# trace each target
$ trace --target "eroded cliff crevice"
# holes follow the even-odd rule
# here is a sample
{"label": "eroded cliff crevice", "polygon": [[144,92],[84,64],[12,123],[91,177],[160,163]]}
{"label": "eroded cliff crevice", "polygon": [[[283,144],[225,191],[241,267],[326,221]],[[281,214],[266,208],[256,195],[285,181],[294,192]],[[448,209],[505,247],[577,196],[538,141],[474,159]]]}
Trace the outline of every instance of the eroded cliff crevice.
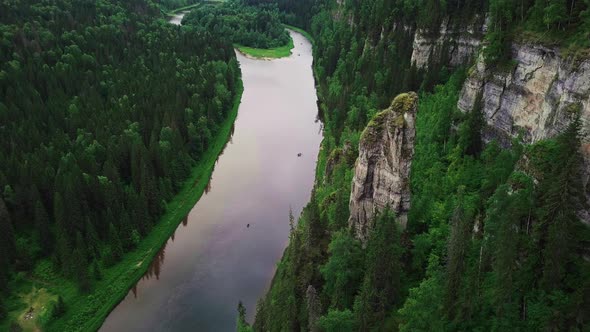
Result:
{"label": "eroded cliff crevice", "polygon": [[434,62],[436,63],[441,62],[445,65],[452,67],[458,67],[471,62],[481,45],[487,26],[483,17],[475,16],[471,23],[453,24],[448,17],[442,22],[439,30],[435,33],[421,29],[417,30],[414,37],[412,57],[411,62],[415,64],[418,68],[428,68],[429,63]]}
{"label": "eroded cliff crevice", "polygon": [[[590,59],[581,60],[562,56],[558,50],[540,45],[539,44],[513,44],[513,66],[509,70],[488,67],[481,55],[471,70],[461,92],[458,107],[462,112],[470,112],[477,108],[481,109],[487,125],[483,133],[485,141],[496,140],[505,146],[510,145],[512,140],[518,136],[523,143],[530,144],[545,139],[554,137],[565,130],[574,118],[579,115],[583,124],[582,131],[582,152],[585,162],[582,182],[586,189],[587,198],[590,204],[590,189],[588,185],[590,170]],[[590,213],[582,210],[581,217],[586,223],[590,223]]]}
{"label": "eroded cliff crevice", "polygon": [[370,122],[362,134],[359,146],[359,156],[356,162],[349,205],[350,211],[349,226],[353,229],[355,236],[364,243],[367,239],[373,226],[373,220],[376,214],[388,207],[396,214],[400,223],[405,226],[410,205],[410,170],[414,152],[415,136],[415,125],[418,97],[414,92],[398,95],[389,108],[377,114]]}
{"label": "eroded cliff crevice", "polygon": [[[458,105],[459,109],[464,112],[471,112],[476,106],[480,106],[488,125],[494,132],[485,139],[489,140],[493,138],[505,141],[520,135],[525,143],[533,143],[543,139],[553,137],[567,128],[575,113],[579,112],[586,131],[590,122],[590,60],[576,61],[561,57],[557,51],[537,45],[513,45],[514,69],[501,71],[486,66],[482,56],[480,56],[465,82]],[[480,105],[476,105],[478,95],[482,96]]]}

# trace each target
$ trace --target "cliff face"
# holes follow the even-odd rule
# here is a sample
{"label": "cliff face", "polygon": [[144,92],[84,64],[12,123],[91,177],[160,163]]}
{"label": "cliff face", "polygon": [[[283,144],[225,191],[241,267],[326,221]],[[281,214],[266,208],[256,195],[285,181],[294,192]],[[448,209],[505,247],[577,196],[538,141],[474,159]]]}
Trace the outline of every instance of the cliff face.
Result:
{"label": "cliff face", "polygon": [[444,61],[447,66],[456,67],[471,62],[473,58],[480,46],[484,35],[487,29],[481,18],[477,17],[469,24],[461,24],[457,26],[451,26],[448,19],[444,20],[439,31],[435,34],[422,30],[417,30],[414,37],[412,58],[411,61],[419,68],[427,68],[430,59],[432,56],[434,61]]}
{"label": "cliff face", "polygon": [[365,243],[373,226],[373,219],[376,213],[389,206],[397,215],[401,224],[405,226],[410,205],[410,192],[409,179],[415,140],[415,121],[418,97],[415,93],[402,94],[395,98],[390,107],[375,116],[362,134],[359,146],[359,156],[356,162],[349,207],[350,211],[349,224],[358,239]]}
{"label": "cliff face", "polygon": [[[461,111],[468,112],[480,106],[490,130],[486,135],[486,139],[496,138],[505,141],[522,133],[525,143],[532,143],[548,137],[552,137],[561,132],[567,127],[573,117],[574,112],[581,112],[583,123],[590,123],[590,60],[575,62],[561,57],[555,50],[536,45],[514,45],[513,50],[514,69],[503,72],[488,70],[481,56],[465,83],[458,106]],[[476,105],[480,96],[481,103]]]}
{"label": "cliff face", "polygon": [[[508,145],[513,137],[521,136],[525,143],[531,143],[555,136],[567,128],[575,113],[579,112],[584,125],[583,130],[587,136],[590,132],[590,60],[578,61],[563,57],[554,49],[546,48],[539,45],[516,44],[512,47],[514,65],[511,70],[501,72],[486,67],[482,57],[478,59],[463,87],[458,106],[461,111],[468,112],[480,107],[488,126],[484,133],[484,140],[497,139],[501,144]],[[586,136],[583,143],[582,152],[586,160],[585,175],[582,180],[586,188],[588,200],[590,202],[588,180],[590,172],[590,137]],[[582,216],[586,222],[590,222],[590,216],[587,211]]]}

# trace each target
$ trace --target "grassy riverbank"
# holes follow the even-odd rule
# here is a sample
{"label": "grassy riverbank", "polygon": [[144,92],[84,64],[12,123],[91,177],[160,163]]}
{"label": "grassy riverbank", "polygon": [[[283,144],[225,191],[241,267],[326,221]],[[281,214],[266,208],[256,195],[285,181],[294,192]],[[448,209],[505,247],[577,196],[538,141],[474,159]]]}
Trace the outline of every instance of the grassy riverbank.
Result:
{"label": "grassy riverbank", "polygon": [[197,8],[205,4],[205,2],[199,2],[197,3],[183,7],[177,8],[166,13],[169,16],[173,16],[179,13],[184,11],[188,11],[192,9]]}
{"label": "grassy riverbank", "polygon": [[239,51],[245,55],[257,58],[278,58],[287,57],[291,55],[291,51],[294,47],[294,43],[291,37],[288,44],[280,47],[268,49],[264,49],[254,48],[243,46],[238,44],[234,44],[234,47]]}
{"label": "grassy riverbank", "polygon": [[[280,47],[269,49],[264,49],[254,48],[243,46],[238,44],[234,44],[234,47],[239,51],[245,55],[257,58],[279,58],[291,56],[294,45],[292,38],[291,37],[289,44]],[[310,41],[313,46],[314,40],[312,36],[306,31],[297,27],[285,24],[283,24],[286,28],[292,30],[301,34]]]}
{"label": "grassy riverbank", "polygon": [[178,8],[177,8],[165,13],[165,14],[169,16],[173,16],[184,11],[189,11],[193,9],[198,8],[205,5],[217,5],[222,3],[226,1],[227,0],[202,0],[198,2],[197,3]]}
{"label": "grassy riverbank", "polygon": [[[181,221],[189,212],[202,195],[208,183],[218,156],[223,150],[227,142],[239,108],[243,87],[240,79],[233,106],[208,150],[193,169],[191,175],[186,181],[183,188],[167,205],[167,212],[142,241],[135,250],[125,254],[120,262],[113,266],[102,270],[102,279],[94,284],[91,292],[87,294],[80,293],[75,283],[60,276],[53,268],[49,260],[40,262],[31,276],[19,276],[15,286],[17,290],[10,300],[14,304],[4,325],[0,325],[0,331],[8,330],[8,321],[17,321],[27,331],[38,331],[42,329],[49,331],[93,331],[98,330],[111,310],[127,295],[130,289],[146,272],[154,256],[174,232]],[[58,319],[49,321],[49,309],[57,299],[57,293],[63,298],[66,308],[64,315]],[[27,315],[32,307],[33,315]]]}
{"label": "grassy riverbank", "polygon": [[313,37],[306,31],[302,29],[291,25],[285,24],[283,24],[286,28],[292,30],[301,34],[306,38],[309,40],[312,45],[312,47],[315,43],[315,41]]}

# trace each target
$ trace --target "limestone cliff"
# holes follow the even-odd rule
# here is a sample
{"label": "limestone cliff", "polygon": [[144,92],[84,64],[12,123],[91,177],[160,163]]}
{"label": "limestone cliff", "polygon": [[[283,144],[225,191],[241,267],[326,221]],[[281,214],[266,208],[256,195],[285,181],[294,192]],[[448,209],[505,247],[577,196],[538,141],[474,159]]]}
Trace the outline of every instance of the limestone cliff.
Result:
{"label": "limestone cliff", "polygon": [[475,17],[472,23],[465,23],[457,25],[451,25],[448,18],[443,21],[441,25],[440,30],[435,33],[418,29],[414,37],[412,57],[411,61],[419,68],[427,68],[432,57],[434,61],[443,61],[446,66],[457,67],[463,65],[472,61],[480,46],[484,35],[487,29],[481,17]]}
{"label": "limestone cliff", "polygon": [[373,224],[373,217],[388,206],[397,214],[400,222],[405,225],[410,204],[410,170],[414,152],[415,134],[415,122],[418,96],[414,93],[406,93],[396,97],[389,108],[379,113],[372,119],[363,133],[359,145],[359,156],[356,162],[349,207],[350,211],[349,224],[358,239],[365,243]]}
{"label": "limestone cliff", "polygon": [[[478,59],[463,87],[458,105],[459,109],[465,112],[469,112],[476,108],[480,108],[487,123],[484,133],[484,140],[496,139],[504,145],[509,145],[512,138],[520,136],[525,143],[531,143],[557,135],[567,127],[576,112],[580,113],[586,135],[590,134],[590,60],[578,60],[562,56],[556,49],[530,44],[513,44],[513,65],[511,69],[502,71],[486,67],[482,56]],[[588,178],[590,173],[590,139],[587,135],[583,143],[583,153],[586,160],[586,174],[583,180],[589,194]],[[587,212],[583,217],[589,223],[590,217]]]}

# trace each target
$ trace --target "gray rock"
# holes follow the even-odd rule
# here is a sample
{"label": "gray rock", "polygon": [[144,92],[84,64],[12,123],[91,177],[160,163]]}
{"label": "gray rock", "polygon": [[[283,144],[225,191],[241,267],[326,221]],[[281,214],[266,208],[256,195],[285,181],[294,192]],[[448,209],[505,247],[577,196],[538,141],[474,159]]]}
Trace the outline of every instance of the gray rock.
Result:
{"label": "gray rock", "polygon": [[365,243],[373,226],[373,221],[375,214],[389,206],[393,212],[397,213],[400,223],[405,226],[407,219],[407,213],[410,207],[410,170],[414,152],[415,136],[415,121],[418,97],[414,92],[398,95],[389,108],[377,114],[370,122],[362,134],[359,145],[359,156],[356,162],[349,207],[350,211],[349,225],[354,231],[356,237]]}
{"label": "gray rock", "polygon": [[[525,143],[532,143],[555,136],[567,128],[573,118],[574,110],[580,112],[585,136],[582,149],[585,160],[585,173],[582,180],[585,185],[589,204],[590,202],[590,187],[588,181],[590,170],[590,59],[580,61],[562,56],[558,50],[531,44],[514,44],[512,49],[514,65],[510,70],[500,72],[495,68],[489,68],[485,65],[483,57],[479,57],[475,65],[471,70],[462,90],[458,108],[464,112],[469,112],[480,106],[488,125],[484,137],[487,142],[495,138],[504,145],[509,145],[512,138],[521,136]],[[590,223],[590,212],[582,211],[581,216],[586,223]]]}
{"label": "gray rock", "polygon": [[480,17],[476,17],[473,23],[469,24],[461,24],[456,27],[451,27],[448,18],[444,20],[438,33],[434,36],[427,31],[418,29],[415,34],[413,46],[412,61],[419,68],[427,68],[430,58],[434,56],[436,61],[446,57],[449,60],[444,64],[452,67],[456,67],[470,62],[478,50],[481,44],[486,26]]}

